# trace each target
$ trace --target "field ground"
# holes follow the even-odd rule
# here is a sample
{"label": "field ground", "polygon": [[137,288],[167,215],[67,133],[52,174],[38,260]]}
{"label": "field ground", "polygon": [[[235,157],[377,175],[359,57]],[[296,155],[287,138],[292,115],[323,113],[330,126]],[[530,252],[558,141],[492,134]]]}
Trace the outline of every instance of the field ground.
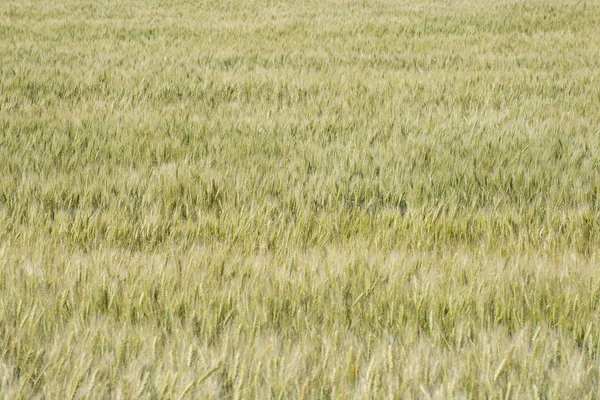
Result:
{"label": "field ground", "polygon": [[0,4],[0,398],[600,398],[600,2],[561,0],[370,1],[170,0],[8,0]]}

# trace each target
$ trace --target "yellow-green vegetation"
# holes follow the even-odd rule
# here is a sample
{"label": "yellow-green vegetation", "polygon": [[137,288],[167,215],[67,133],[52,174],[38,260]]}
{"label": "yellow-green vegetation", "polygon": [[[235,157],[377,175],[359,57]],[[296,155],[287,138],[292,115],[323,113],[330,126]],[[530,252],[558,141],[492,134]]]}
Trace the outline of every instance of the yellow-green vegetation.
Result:
{"label": "yellow-green vegetation", "polygon": [[10,398],[600,398],[600,2],[561,0],[320,0],[206,0],[11,0],[0,2],[0,396]]}

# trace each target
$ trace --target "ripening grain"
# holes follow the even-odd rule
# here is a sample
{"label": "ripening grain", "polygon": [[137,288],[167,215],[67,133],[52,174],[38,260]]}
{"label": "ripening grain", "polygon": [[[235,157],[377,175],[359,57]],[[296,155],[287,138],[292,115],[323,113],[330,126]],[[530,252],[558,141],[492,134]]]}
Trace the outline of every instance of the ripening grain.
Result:
{"label": "ripening grain", "polygon": [[0,397],[18,398],[598,398],[600,392],[600,3],[565,0],[269,1],[26,0],[0,3]]}

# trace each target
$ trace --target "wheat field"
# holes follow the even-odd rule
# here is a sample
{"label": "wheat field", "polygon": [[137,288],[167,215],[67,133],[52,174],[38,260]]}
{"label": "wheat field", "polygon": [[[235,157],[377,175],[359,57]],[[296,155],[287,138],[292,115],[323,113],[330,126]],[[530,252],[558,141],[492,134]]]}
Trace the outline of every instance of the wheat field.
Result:
{"label": "wheat field", "polygon": [[47,398],[183,399],[302,398],[491,398],[600,398],[600,3],[596,1],[549,0],[118,0],[0,1],[0,397],[14,399]]}

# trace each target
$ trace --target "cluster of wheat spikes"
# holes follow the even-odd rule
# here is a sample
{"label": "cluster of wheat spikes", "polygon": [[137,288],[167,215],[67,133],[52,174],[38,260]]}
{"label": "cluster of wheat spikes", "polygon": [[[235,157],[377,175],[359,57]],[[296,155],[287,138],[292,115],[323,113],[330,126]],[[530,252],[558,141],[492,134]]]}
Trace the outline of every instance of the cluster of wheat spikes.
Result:
{"label": "cluster of wheat spikes", "polygon": [[600,3],[596,1],[546,0],[239,0],[10,0],[0,2],[0,398],[596,398],[600,396]]}

